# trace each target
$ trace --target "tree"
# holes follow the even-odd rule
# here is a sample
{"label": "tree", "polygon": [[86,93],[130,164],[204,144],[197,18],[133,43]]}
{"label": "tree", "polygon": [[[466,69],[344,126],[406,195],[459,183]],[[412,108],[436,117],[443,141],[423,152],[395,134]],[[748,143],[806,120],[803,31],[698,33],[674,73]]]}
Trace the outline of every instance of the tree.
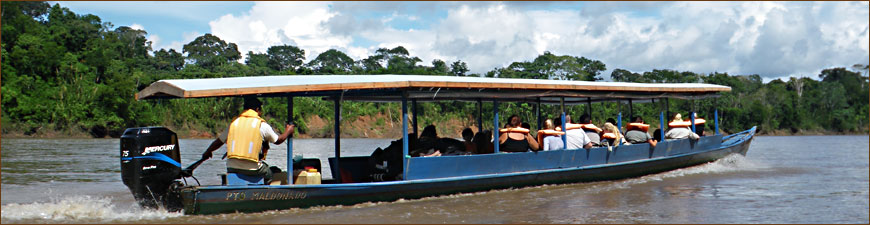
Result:
{"label": "tree", "polygon": [[146,39],[147,31],[134,29],[126,26],[122,26],[114,30],[115,34],[116,33],[120,43],[119,48],[116,50],[119,51],[121,56],[129,58],[138,57],[145,57],[151,50],[151,42]]}
{"label": "tree", "polygon": [[315,73],[322,74],[346,74],[351,71],[354,64],[354,60],[342,52],[334,49],[330,49],[325,52],[320,54],[313,60],[309,63],[309,67],[311,67]]}
{"label": "tree", "polygon": [[254,53],[253,51],[249,51],[247,54],[246,61],[245,59],[245,64],[252,67],[268,67],[269,59],[269,55],[260,53]]}
{"label": "tree", "polygon": [[611,74],[611,78],[613,81],[624,82],[640,82],[641,77],[640,74],[630,72],[630,71],[622,69],[614,69]]}
{"label": "tree", "polygon": [[467,65],[466,63],[461,61],[462,60],[456,60],[451,66],[451,74],[455,76],[466,76],[466,74],[469,70]]}
{"label": "tree", "polygon": [[295,70],[302,65],[305,58],[305,51],[295,46],[287,45],[283,45],[279,46],[273,46],[267,49],[268,61],[268,67],[274,70],[280,71],[291,70]]}
{"label": "tree", "polygon": [[187,44],[183,45],[183,52],[187,54],[187,59],[192,61],[192,63],[204,68],[211,70],[220,65],[229,63],[240,59],[241,55],[236,44],[234,43],[228,43],[209,33],[199,37]]}
{"label": "tree", "polygon": [[162,70],[174,71],[178,71],[182,69],[184,65],[184,58],[182,54],[171,48],[168,52],[166,49],[162,49],[154,52],[154,58],[152,59],[153,63],[155,69]]}
{"label": "tree", "polygon": [[449,71],[447,64],[443,61],[439,59],[434,59],[432,62],[433,66],[431,71],[433,74],[440,75],[447,75]]}
{"label": "tree", "polygon": [[819,75],[823,82],[836,82],[842,85],[849,97],[849,104],[855,104],[859,102],[867,102],[867,95],[863,94],[868,86],[868,78],[863,76],[859,73],[847,70],[843,68],[824,69]]}
{"label": "tree", "polygon": [[505,78],[549,79],[564,80],[580,80],[589,81],[602,80],[598,77],[600,72],[606,70],[605,64],[597,60],[591,60],[584,57],[578,57],[565,55],[561,56],[556,56],[548,51],[529,62],[515,62],[511,64],[506,68],[502,70],[498,70],[498,77]]}

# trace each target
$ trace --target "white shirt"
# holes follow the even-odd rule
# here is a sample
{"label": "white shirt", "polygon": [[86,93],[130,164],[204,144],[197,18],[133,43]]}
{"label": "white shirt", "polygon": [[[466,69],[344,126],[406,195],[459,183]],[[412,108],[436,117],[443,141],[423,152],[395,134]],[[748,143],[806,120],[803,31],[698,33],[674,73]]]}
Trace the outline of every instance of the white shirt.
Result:
{"label": "white shirt", "polygon": [[574,129],[570,130],[567,130],[566,134],[567,136],[567,148],[565,149],[578,149],[583,148],[584,145],[591,142],[591,139],[586,135],[584,130],[582,129]]}
{"label": "white shirt", "polygon": [[[244,169],[249,170],[257,170],[259,167],[259,162],[254,162],[247,160],[228,158],[226,162],[228,168]],[[270,125],[264,121],[261,123],[260,130],[262,137],[270,143],[275,143],[280,135],[276,134]],[[228,136],[229,127],[217,137],[223,142],[226,143]]]}
{"label": "white shirt", "polygon": [[668,139],[681,139],[692,138],[690,139],[695,140],[699,139],[699,137],[696,133],[692,132],[689,128],[684,128],[681,127],[677,128],[671,128],[667,133],[666,131],[665,138]]}
{"label": "white shirt", "polygon": [[542,149],[546,151],[551,150],[555,150],[564,149],[564,146],[562,141],[561,136],[547,136],[542,140],[543,144],[543,148]]}

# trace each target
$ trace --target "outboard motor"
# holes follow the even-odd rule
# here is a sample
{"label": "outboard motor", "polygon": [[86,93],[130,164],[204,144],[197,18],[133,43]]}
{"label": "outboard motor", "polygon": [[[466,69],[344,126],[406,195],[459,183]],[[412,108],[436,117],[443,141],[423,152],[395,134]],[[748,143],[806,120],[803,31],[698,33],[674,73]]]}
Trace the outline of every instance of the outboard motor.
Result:
{"label": "outboard motor", "polygon": [[175,191],[183,185],[178,181],[181,177],[180,151],[176,133],[164,127],[127,128],[121,137],[120,149],[121,172],[123,183],[129,188],[141,207],[157,208],[161,205],[170,211],[176,211],[181,209],[179,192]]}

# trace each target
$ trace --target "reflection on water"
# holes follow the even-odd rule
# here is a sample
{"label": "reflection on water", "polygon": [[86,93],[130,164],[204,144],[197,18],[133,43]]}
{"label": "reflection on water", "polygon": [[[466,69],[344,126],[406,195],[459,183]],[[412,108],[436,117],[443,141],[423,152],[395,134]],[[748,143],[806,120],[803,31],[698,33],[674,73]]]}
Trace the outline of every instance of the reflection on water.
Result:
{"label": "reflection on water", "polygon": [[[631,179],[576,184],[548,185],[518,189],[501,190],[381,203],[364,203],[351,206],[332,206],[272,211],[257,213],[192,216],[139,208],[121,182],[116,139],[61,140],[57,139],[3,139],[2,144],[2,223],[868,223],[870,181],[867,136],[827,136],[823,137],[757,137],[746,157],[733,155],[712,163]],[[332,139],[294,139],[294,154],[324,159],[333,155]],[[390,144],[388,139],[342,139],[342,156],[367,155],[375,148]],[[224,162],[213,158],[198,168],[195,174],[202,183],[213,184],[220,182],[216,175],[224,171]],[[196,160],[211,140],[181,140],[182,164],[186,165]],[[285,146],[272,146],[268,162],[285,169]],[[825,147],[806,147],[808,143]],[[328,176],[329,169],[324,167],[324,176]]]}

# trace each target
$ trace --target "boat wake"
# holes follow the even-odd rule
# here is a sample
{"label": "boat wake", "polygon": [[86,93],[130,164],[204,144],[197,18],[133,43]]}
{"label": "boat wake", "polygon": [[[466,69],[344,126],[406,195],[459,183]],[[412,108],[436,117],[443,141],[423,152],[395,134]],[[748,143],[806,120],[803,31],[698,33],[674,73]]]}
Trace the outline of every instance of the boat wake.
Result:
{"label": "boat wake", "polygon": [[2,216],[0,220],[3,223],[101,223],[134,222],[138,223],[149,220],[162,220],[168,218],[183,216],[181,213],[173,213],[162,210],[153,210],[140,208],[135,202],[127,208],[121,207],[112,202],[112,198],[108,197],[78,196],[72,196],[59,199],[54,199],[49,202],[41,203],[31,203],[21,204],[15,203],[2,206]]}
{"label": "boat wake", "polygon": [[662,173],[648,175],[636,178],[606,182],[598,182],[588,188],[585,192],[600,192],[621,189],[626,189],[636,185],[676,178],[686,177],[704,174],[725,174],[737,172],[756,171],[760,171],[770,169],[770,167],[753,161],[740,154],[732,154],[715,161],[691,167],[679,169]]}

